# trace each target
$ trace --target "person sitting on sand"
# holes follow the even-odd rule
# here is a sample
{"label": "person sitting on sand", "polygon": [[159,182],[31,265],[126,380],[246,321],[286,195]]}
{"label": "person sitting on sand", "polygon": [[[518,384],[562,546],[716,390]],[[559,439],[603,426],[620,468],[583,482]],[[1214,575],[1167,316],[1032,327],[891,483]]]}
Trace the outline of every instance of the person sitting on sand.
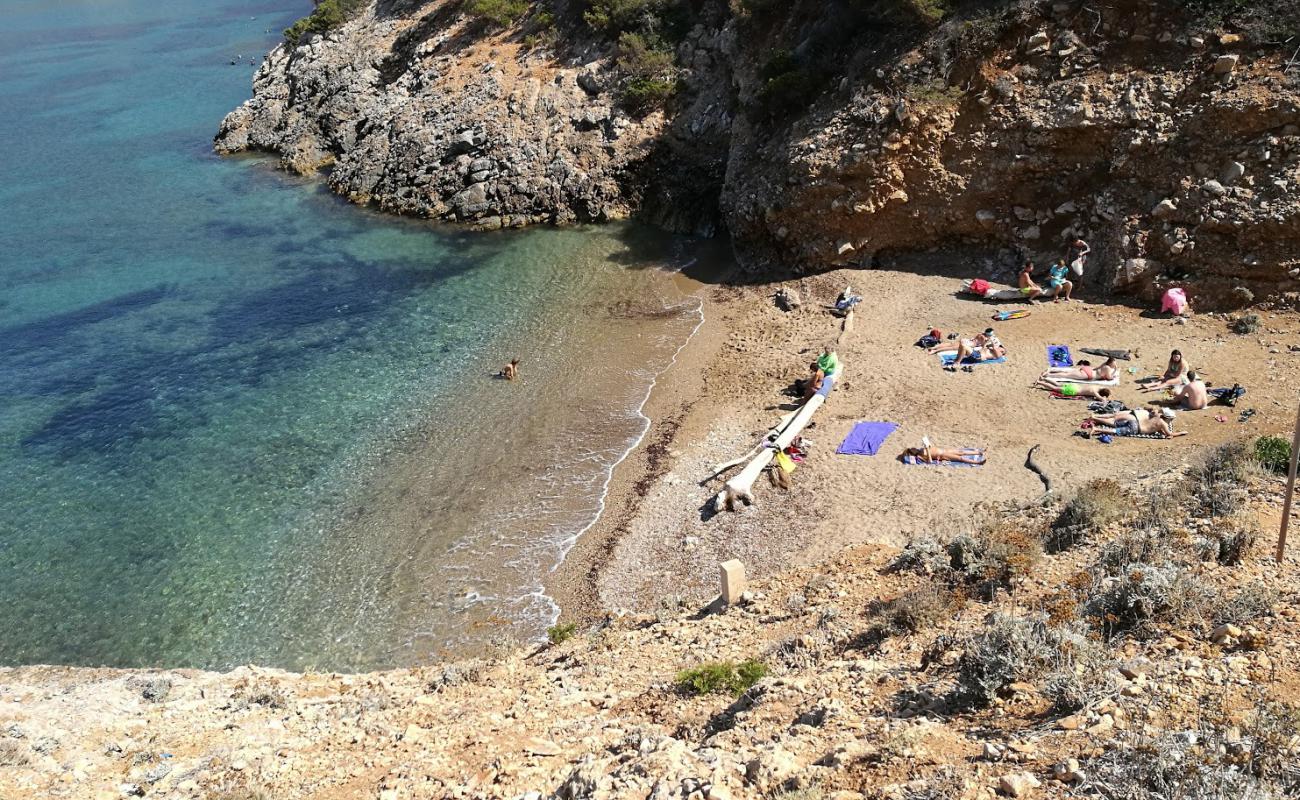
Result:
{"label": "person sitting on sand", "polygon": [[935,464],[943,462],[953,462],[977,465],[987,463],[984,449],[968,448],[943,448],[932,445],[927,438],[923,438],[921,447],[908,448],[898,457],[906,463],[914,463]]}
{"label": "person sitting on sand", "polygon": [[838,356],[834,349],[833,345],[829,344],[823,347],[822,351],[817,360],[817,366],[825,376],[833,376],[837,372],[839,364],[838,360]]}
{"label": "person sitting on sand", "polygon": [[1139,388],[1143,392],[1160,391],[1182,385],[1185,381],[1190,368],[1179,349],[1175,349],[1171,353],[1167,368],[1159,380],[1150,382]]}
{"label": "person sitting on sand", "polygon": [[518,376],[518,368],[520,363],[520,359],[514,358],[499,371],[498,376],[507,380],[512,381]]}
{"label": "person sitting on sand", "polygon": [[1033,387],[1050,391],[1059,396],[1067,398],[1108,400],[1111,395],[1110,389],[1093,385],[1068,382],[1056,381],[1046,378],[1039,378]]}
{"label": "person sitting on sand", "polygon": [[1111,358],[1098,367],[1092,367],[1090,362],[1086,360],[1079,361],[1074,367],[1058,367],[1050,368],[1039,376],[1039,382],[1060,383],[1071,381],[1109,381],[1115,379],[1118,374],[1118,370],[1115,359]]}
{"label": "person sitting on sand", "polygon": [[1019,274],[1018,281],[1018,285],[1021,293],[1025,299],[1033,301],[1044,294],[1044,290],[1033,281],[1032,276],[1034,266],[1032,261],[1026,261]]}
{"label": "person sitting on sand", "polygon": [[1200,410],[1205,408],[1209,401],[1207,385],[1199,377],[1197,372],[1191,370],[1186,373],[1187,382],[1173,392],[1169,399],[1163,402],[1164,405],[1183,408],[1185,410]]}
{"label": "person sitting on sand", "polygon": [[967,351],[973,351],[978,348],[985,348],[996,354],[988,357],[993,358],[1001,357],[1006,352],[1004,347],[996,335],[994,329],[990,327],[973,337],[958,337],[954,340],[937,344],[929,348],[927,352],[933,354]]}
{"label": "person sitting on sand", "polygon": [[824,387],[825,373],[820,367],[818,362],[813,362],[809,364],[810,374],[809,378],[805,379],[796,380],[795,387],[801,398],[804,403]]}
{"label": "person sitting on sand", "polygon": [[[1070,301],[1074,284],[1068,279],[1069,269],[1063,259],[1058,259],[1057,263],[1050,268],[1048,284],[1053,291],[1054,302],[1058,302],[1062,299]],[[1064,291],[1064,298],[1060,296]]]}
{"label": "person sitting on sand", "polygon": [[1108,415],[1095,415],[1091,417],[1094,432],[1120,436],[1149,435],[1156,435],[1170,438],[1187,434],[1187,432],[1173,432],[1172,426],[1177,414],[1171,409],[1161,409],[1158,413],[1154,407],[1145,407]]}

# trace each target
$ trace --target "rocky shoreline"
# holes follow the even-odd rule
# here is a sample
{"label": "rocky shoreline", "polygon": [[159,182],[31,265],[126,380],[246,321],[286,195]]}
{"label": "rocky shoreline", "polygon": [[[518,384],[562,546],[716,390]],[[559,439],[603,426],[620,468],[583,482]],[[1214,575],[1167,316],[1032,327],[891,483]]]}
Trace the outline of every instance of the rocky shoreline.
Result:
{"label": "rocky shoreline", "polygon": [[[1053,261],[1076,236],[1091,242],[1090,285],[1147,298],[1171,286],[1183,286],[1202,309],[1295,301],[1300,263],[1300,68],[1261,36],[1234,33],[1170,0],[1157,5],[1125,0],[1097,19],[1079,2],[1005,4],[924,24],[897,16],[885,28],[828,3],[821,18],[740,15],[717,3],[705,2],[676,50],[679,92],[664,109],[633,115],[622,101],[619,47],[587,30],[576,11],[562,16],[549,44],[527,43],[530,23],[497,32],[450,1],[376,5],[335,31],[273,50],[255,76],[252,98],[225,118],[214,144],[219,152],[276,152],[286,168],[305,174],[324,169],[334,192],[387,210],[490,228],[609,220],[635,213],[673,230],[729,235],[747,269],[799,275],[838,266],[868,266],[939,246],[994,251],[991,262],[970,264],[971,276],[1009,270],[1024,258]],[[787,100],[789,109],[771,109],[772,74],[787,58],[798,78],[803,48],[821,42],[840,72],[831,88]],[[851,36],[853,24],[881,34],[865,49]]]}

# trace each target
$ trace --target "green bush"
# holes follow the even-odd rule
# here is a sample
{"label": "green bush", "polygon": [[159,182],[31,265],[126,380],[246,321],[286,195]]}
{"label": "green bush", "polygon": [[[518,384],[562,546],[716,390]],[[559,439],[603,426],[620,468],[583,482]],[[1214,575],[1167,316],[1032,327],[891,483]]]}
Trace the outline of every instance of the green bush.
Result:
{"label": "green bush", "polygon": [[559,645],[573,637],[576,630],[576,623],[564,623],[552,626],[547,629],[547,635],[549,642],[553,645]]}
{"label": "green bush", "polygon": [[326,32],[342,25],[357,12],[366,5],[366,0],[319,0],[311,14],[297,21],[283,32],[287,42],[296,45],[309,34]]}
{"label": "green bush", "polygon": [[486,19],[498,27],[505,28],[514,24],[528,11],[529,5],[528,0],[470,0],[467,9],[468,13],[480,19]]}
{"label": "green bush", "polygon": [[693,694],[701,694],[724,693],[738,696],[751,687],[768,674],[768,668],[761,662],[751,659],[738,664],[729,661],[705,663],[696,668],[680,671],[676,677],[676,683],[681,690]]}
{"label": "green bush", "polygon": [[624,33],[636,33],[653,40],[675,43],[684,39],[694,21],[689,5],[681,0],[590,0],[582,18],[591,29],[615,39]]}
{"label": "green bush", "polygon": [[642,35],[628,32],[620,35],[617,64],[627,76],[623,89],[623,104],[632,111],[642,113],[661,107],[672,97],[676,89],[675,67],[672,53],[659,47]]}
{"label": "green bush", "polygon": [[1287,474],[1289,470],[1291,451],[1290,443],[1284,437],[1268,435],[1260,437],[1254,444],[1254,457],[1262,467],[1276,474]]}
{"label": "green bush", "polygon": [[758,98],[761,111],[771,117],[783,117],[806,107],[816,95],[819,82],[815,74],[786,50],[778,50],[761,67],[758,75],[761,85]]}

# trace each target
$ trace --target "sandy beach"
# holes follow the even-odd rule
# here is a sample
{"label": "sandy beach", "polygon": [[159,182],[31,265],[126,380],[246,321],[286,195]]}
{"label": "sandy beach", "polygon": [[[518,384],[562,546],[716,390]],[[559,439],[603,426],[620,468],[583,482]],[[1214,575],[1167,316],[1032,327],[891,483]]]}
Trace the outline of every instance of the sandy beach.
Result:
{"label": "sandy beach", "polygon": [[[546,582],[567,620],[587,621],[611,610],[652,610],[663,602],[705,602],[716,593],[717,563],[739,557],[753,577],[823,561],[848,546],[870,544],[893,549],[916,535],[949,533],[982,504],[1021,506],[1042,497],[1042,482],[1023,465],[1029,448],[1041,443],[1037,458],[1063,495],[1094,478],[1137,479],[1187,459],[1193,451],[1237,437],[1289,430],[1294,417],[1292,386],[1300,373],[1300,326],[1292,312],[1260,312],[1260,330],[1251,336],[1232,333],[1227,314],[1195,314],[1183,323],[1135,305],[1095,301],[1086,289],[1076,302],[1033,306],[1029,318],[992,322],[994,312],[1008,308],[957,295],[961,280],[975,271],[939,253],[903,259],[882,270],[839,270],[797,281],[701,289],[707,321],[660,381],[645,409],[653,423],[641,446],[617,468],[603,514]],[[1122,364],[1121,383],[1113,395],[1132,407],[1155,398],[1138,392],[1135,379],[1163,371],[1171,349],[1179,348],[1212,385],[1242,384],[1249,392],[1233,409],[1218,407],[1180,414],[1176,428],[1191,435],[1171,440],[1120,439],[1109,445],[1071,435],[1088,414],[1085,402],[1053,399],[1030,385],[1047,366],[1046,346],[1068,344],[1079,359],[1081,347],[1136,348],[1141,357]],[[815,445],[787,493],[759,479],[756,505],[740,513],[711,514],[706,503],[721,485],[721,479],[702,484],[712,465],[742,455],[784,411],[782,390],[803,373],[818,347],[837,338],[840,324],[826,309],[846,283],[865,298],[839,349],[847,373],[806,435]],[[913,342],[932,327],[970,335],[993,325],[1010,352],[1006,363],[950,374]],[[903,466],[895,457],[925,435],[938,445],[987,447],[990,463],[978,469]],[[875,457],[834,455],[836,447],[857,421],[892,421],[900,426]],[[804,307],[788,314],[775,308],[770,296],[781,285],[799,289]],[[1238,415],[1251,407],[1257,412],[1244,423]]]}

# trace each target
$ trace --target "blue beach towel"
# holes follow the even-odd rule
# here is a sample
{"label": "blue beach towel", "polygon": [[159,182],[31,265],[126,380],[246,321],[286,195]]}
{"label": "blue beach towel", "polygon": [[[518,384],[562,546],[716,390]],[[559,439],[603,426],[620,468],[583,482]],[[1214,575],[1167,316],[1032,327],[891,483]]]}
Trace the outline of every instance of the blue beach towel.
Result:
{"label": "blue beach towel", "polygon": [[1047,354],[1049,367],[1066,367],[1073,366],[1073,360],[1068,346],[1060,345],[1047,345]]}
{"label": "blue beach towel", "polygon": [[890,422],[861,422],[856,424],[837,449],[836,454],[861,455],[876,455],[884,441],[897,429],[898,425]]}
{"label": "blue beach towel", "polygon": [[[977,365],[1005,363],[1007,357],[1003,356],[995,359],[974,360],[968,357],[961,362],[964,365],[969,365],[973,366]],[[952,365],[956,358],[956,352],[945,352],[939,354],[944,366]]]}

